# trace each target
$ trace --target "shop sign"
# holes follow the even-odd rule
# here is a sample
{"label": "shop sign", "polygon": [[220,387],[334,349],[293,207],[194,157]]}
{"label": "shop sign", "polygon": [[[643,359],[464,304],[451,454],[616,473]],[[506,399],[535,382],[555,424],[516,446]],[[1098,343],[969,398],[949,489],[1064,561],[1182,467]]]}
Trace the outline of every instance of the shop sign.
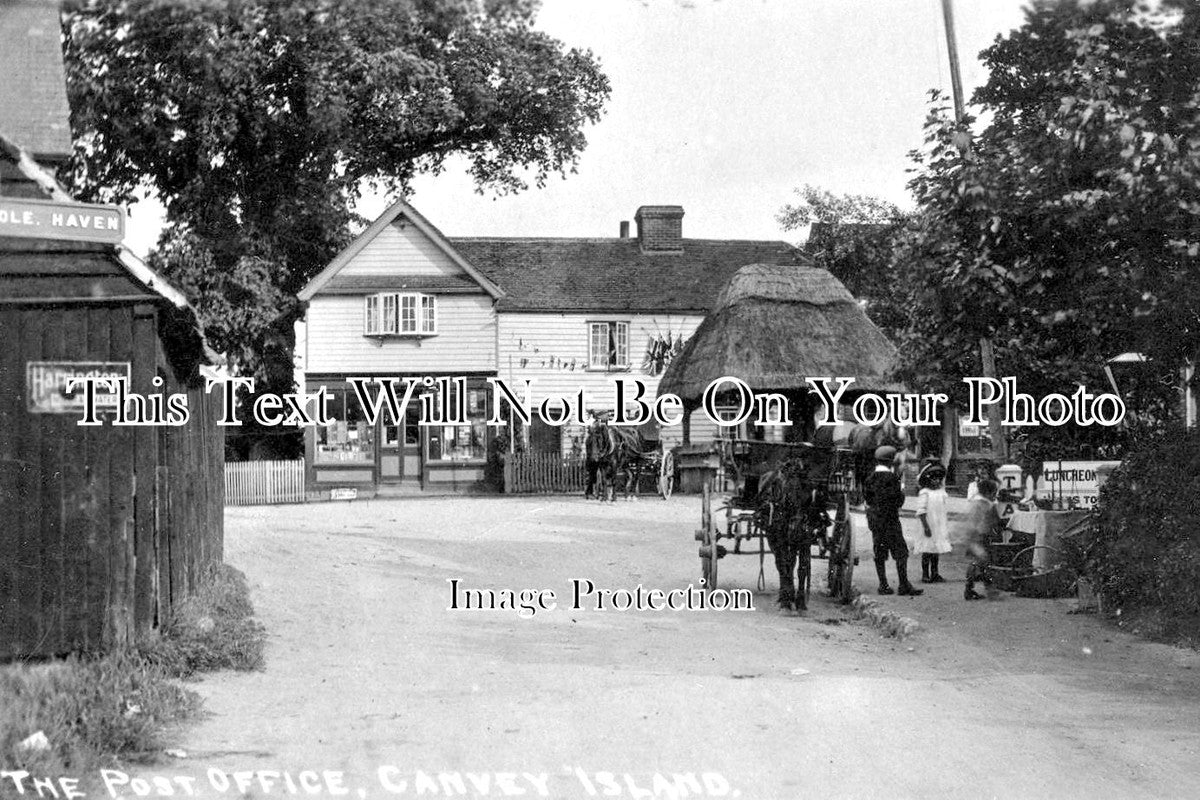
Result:
{"label": "shop sign", "polygon": [[[51,413],[64,414],[84,411],[85,389],[81,384],[72,390],[68,389],[68,383],[71,379],[92,377],[113,378],[123,378],[128,382],[131,375],[131,362],[70,361],[31,361],[26,364],[26,387],[27,409],[32,413]],[[118,404],[117,393],[104,391],[102,385],[96,385],[96,408],[115,410]]]}
{"label": "shop sign", "polygon": [[1038,486],[1038,494],[1041,498],[1057,501],[1061,498],[1063,508],[1092,510],[1098,501],[1099,483],[1097,476],[1097,469],[1104,466],[1116,467],[1120,465],[1120,461],[1045,461],[1043,465],[1043,470]]}
{"label": "shop sign", "polygon": [[0,236],[118,244],[124,239],[125,225],[123,209],[117,206],[66,202],[58,202],[5,197],[0,199]]}

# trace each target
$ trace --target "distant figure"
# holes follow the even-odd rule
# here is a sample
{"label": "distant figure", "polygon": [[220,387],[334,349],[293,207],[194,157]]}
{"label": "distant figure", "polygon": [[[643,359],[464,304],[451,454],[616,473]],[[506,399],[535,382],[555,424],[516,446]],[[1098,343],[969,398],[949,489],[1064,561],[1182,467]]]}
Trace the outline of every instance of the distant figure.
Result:
{"label": "distant figure", "polygon": [[946,469],[934,461],[923,468],[918,477],[919,494],[917,498],[916,515],[922,527],[923,536],[918,536],[913,549],[922,555],[922,583],[941,583],[945,580],[939,573],[939,554],[951,552],[948,526],[947,493],[944,487]]}
{"label": "distant figure", "polygon": [[898,594],[906,596],[917,596],[924,592],[912,586],[907,577],[907,562],[909,551],[903,535],[899,512],[904,503],[905,497],[898,478],[892,468],[896,455],[896,448],[889,446],[881,446],[875,452],[876,470],[868,476],[864,484],[864,498],[867,504],[867,520],[873,541],[874,559],[879,583],[878,594],[883,595],[895,594],[888,583],[886,573],[886,560],[890,554],[895,561],[898,581]]}
{"label": "distant figure", "polygon": [[970,601],[984,598],[974,591],[974,583],[981,582],[985,584],[988,599],[995,599],[999,594],[992,586],[992,582],[987,570],[989,561],[987,544],[993,540],[1004,525],[998,514],[995,504],[998,488],[997,482],[989,478],[981,478],[978,482],[978,496],[970,502],[966,525],[966,542],[967,554],[970,559],[967,571],[964,599]]}

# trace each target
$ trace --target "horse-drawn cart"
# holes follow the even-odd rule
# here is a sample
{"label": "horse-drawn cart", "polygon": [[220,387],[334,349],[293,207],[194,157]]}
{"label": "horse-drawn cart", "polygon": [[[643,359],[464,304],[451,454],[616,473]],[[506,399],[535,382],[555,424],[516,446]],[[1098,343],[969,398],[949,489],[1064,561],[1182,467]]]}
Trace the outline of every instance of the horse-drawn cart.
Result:
{"label": "horse-drawn cart", "polygon": [[[854,452],[848,449],[820,447],[805,443],[778,443],[748,440],[731,440],[722,444],[722,458],[728,473],[735,475],[735,491],[717,503],[708,484],[703,488],[701,525],[694,536],[700,544],[701,576],[707,589],[717,588],[719,560],[731,554],[758,554],[760,563],[758,589],[765,589],[764,563],[768,551],[773,554],[780,577],[780,604],[805,609],[811,585],[812,558],[827,560],[827,586],[829,595],[847,603],[852,599],[852,575],[856,560],[848,497],[855,487]],[[798,579],[793,589],[793,575]]]}

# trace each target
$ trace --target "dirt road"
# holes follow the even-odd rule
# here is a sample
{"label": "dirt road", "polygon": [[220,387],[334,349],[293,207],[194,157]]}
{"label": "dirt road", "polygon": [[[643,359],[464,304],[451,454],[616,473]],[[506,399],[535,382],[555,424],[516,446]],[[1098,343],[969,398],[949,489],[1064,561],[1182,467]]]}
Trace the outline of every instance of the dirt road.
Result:
{"label": "dirt road", "polygon": [[[178,735],[186,755],[131,776],[109,775],[114,795],[192,790],[199,796],[345,796],[364,798],[426,796],[827,798],[832,797],[1196,797],[1200,790],[1200,656],[1139,641],[1052,601],[962,602],[961,562],[943,568],[952,580],[917,598],[883,598],[886,604],[920,621],[923,630],[903,642],[888,638],[822,599],[803,618],[778,614],[768,560],[768,592],[755,594],[753,611],[676,610],[598,611],[591,596],[572,609],[571,579],[589,580],[597,589],[680,589],[699,576],[692,532],[700,517],[696,497],[602,505],[577,498],[485,498],[390,500],[227,511],[227,560],[247,573],[260,617],[270,631],[266,671],[255,674],[219,674],[197,684],[212,716]],[[554,590],[558,607],[523,618],[514,610],[450,610],[452,578],[465,590]],[[754,589],[759,560],[745,556],[722,560],[722,583]],[[867,592],[874,588],[867,557],[856,579]]]}

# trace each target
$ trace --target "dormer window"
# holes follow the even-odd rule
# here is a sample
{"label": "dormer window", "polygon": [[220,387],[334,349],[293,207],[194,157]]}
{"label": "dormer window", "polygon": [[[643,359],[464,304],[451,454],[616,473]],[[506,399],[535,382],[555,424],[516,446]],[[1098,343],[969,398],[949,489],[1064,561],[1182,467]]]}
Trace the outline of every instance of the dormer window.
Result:
{"label": "dormer window", "polygon": [[437,309],[436,296],[418,293],[382,293],[366,296],[364,300],[364,336],[428,336],[437,334]]}

